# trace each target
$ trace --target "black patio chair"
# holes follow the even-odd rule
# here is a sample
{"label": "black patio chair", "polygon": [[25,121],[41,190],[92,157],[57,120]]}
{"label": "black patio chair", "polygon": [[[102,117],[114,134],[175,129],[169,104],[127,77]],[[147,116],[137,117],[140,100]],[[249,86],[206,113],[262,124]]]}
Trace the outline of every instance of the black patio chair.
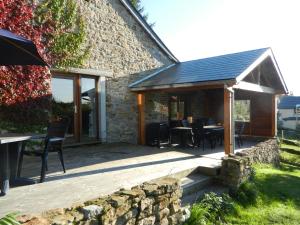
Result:
{"label": "black patio chair", "polygon": [[244,146],[243,145],[243,141],[242,134],[244,133],[245,123],[241,122],[242,123],[237,123],[235,126],[235,140],[237,141],[238,147]]}
{"label": "black patio chair", "polygon": [[151,123],[147,124],[146,131],[146,144],[150,146],[156,146],[160,148],[161,147],[165,145],[169,145],[170,143],[170,136],[169,127],[167,123],[160,123],[156,122],[158,123]]}
{"label": "black patio chair", "polygon": [[66,173],[63,156],[63,151],[62,147],[65,136],[66,135],[69,123],[69,119],[63,118],[58,120],[57,120],[50,123],[47,129],[47,133],[46,136],[43,141],[40,149],[26,149],[26,143],[23,144],[20,154],[18,165],[18,174],[17,172],[18,177],[20,177],[22,168],[23,161],[23,157],[24,155],[37,157],[41,157],[42,163],[41,171],[40,182],[44,182],[45,178],[46,170],[48,170],[48,154],[52,152],[57,152],[63,169],[64,173]]}
{"label": "black patio chair", "polygon": [[208,140],[210,143],[212,149],[214,144],[212,137],[213,137],[211,132],[204,129],[204,125],[202,122],[198,121],[197,122],[192,124],[192,129],[194,142],[193,145],[194,147],[198,147],[202,146],[202,149],[204,152],[205,140]]}

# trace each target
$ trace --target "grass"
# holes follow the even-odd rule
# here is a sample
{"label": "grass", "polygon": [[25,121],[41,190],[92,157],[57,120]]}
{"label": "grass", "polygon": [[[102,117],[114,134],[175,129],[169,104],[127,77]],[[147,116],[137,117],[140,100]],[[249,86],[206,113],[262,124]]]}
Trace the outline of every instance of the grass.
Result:
{"label": "grass", "polygon": [[291,145],[282,143],[280,146],[281,148],[286,149],[290,149],[296,151],[294,152],[299,152],[300,155],[300,147],[298,146]]}
{"label": "grass", "polygon": [[286,144],[283,143],[280,145],[281,149],[281,154],[280,152],[281,161],[282,161],[288,164],[296,165],[300,166],[300,147],[298,146]]}
{"label": "grass", "polygon": [[255,165],[256,174],[254,180],[254,182],[259,192],[258,198],[256,204],[244,207],[236,202],[235,206],[237,213],[234,215],[228,215],[225,220],[230,224],[285,224],[287,225],[300,224],[300,168],[284,164],[279,169],[268,165]]}
{"label": "grass", "polygon": [[[223,218],[219,221],[215,219],[214,221],[210,220],[208,216],[209,212],[205,208],[201,207],[201,202],[195,204],[192,208],[192,220],[187,221],[186,225],[217,224],[227,224],[272,225],[300,225],[300,147],[292,144],[285,144],[281,144],[281,160],[282,162],[280,168],[276,168],[270,165],[262,164],[254,165],[255,175],[251,182],[246,182],[243,188],[239,188],[238,194],[233,195],[233,202],[230,200],[234,208],[231,213],[223,213]],[[255,201],[251,200],[249,197],[254,190],[258,193],[255,196]]]}
{"label": "grass", "polygon": [[256,197],[256,201],[247,203],[249,204],[244,204],[235,196],[233,200],[233,205],[234,209],[230,213],[226,213],[221,222],[202,219],[210,212],[205,211],[205,208],[201,207],[202,202],[195,204],[192,208],[192,220],[187,221],[186,225],[213,224],[238,224],[261,225],[273,224],[290,225],[300,225],[300,167],[298,167],[286,164],[282,164],[280,168],[276,168],[270,165],[261,164],[263,165],[255,165],[255,175],[251,183],[250,188],[244,188],[244,193],[248,194],[252,191],[251,184],[256,189],[258,193]]}

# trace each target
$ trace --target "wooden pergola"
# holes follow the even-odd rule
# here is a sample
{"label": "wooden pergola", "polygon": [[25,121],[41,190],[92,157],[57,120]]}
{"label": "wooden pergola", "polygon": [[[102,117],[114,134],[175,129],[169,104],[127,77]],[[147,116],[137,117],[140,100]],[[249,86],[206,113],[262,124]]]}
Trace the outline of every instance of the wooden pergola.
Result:
{"label": "wooden pergola", "polygon": [[[253,136],[257,136],[272,137],[276,136],[277,124],[276,125],[277,117],[276,109],[277,104],[276,97],[287,93],[287,88],[284,81],[272,52],[269,48],[255,60],[245,69],[233,79],[208,81],[167,85],[162,85],[147,87],[130,88],[137,93],[138,117],[138,144],[145,144],[145,94],[152,92],[190,92],[200,90],[208,90],[212,91],[216,90],[223,92],[223,99],[218,98],[219,104],[223,105],[224,146],[225,154],[234,153],[234,128],[233,111],[235,98],[236,100],[249,99],[251,102],[251,121],[246,125],[245,134]],[[212,104],[208,98],[206,105]]]}

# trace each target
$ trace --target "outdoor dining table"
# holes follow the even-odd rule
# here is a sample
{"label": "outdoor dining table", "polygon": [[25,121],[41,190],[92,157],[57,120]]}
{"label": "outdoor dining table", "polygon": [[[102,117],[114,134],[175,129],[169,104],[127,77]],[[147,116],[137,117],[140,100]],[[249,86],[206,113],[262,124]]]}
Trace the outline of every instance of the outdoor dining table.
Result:
{"label": "outdoor dining table", "polygon": [[0,135],[0,176],[1,196],[5,195],[8,191],[10,185],[17,185],[15,186],[23,185],[34,184],[34,181],[26,178],[21,178],[17,177],[18,156],[20,144],[27,140],[34,138],[41,138],[45,135],[35,135],[9,134]]}

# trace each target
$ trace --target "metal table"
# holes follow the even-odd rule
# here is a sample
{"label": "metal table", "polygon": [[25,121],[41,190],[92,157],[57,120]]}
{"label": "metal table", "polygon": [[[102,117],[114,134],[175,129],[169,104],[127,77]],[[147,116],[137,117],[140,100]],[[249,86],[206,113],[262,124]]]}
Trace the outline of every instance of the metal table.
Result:
{"label": "metal table", "polygon": [[1,196],[5,195],[8,191],[10,185],[14,185],[18,186],[21,185],[34,184],[35,182],[29,179],[23,178],[17,178],[17,171],[19,151],[19,145],[23,142],[30,139],[38,137],[42,137],[41,135],[37,136],[38,135],[10,134],[6,134],[4,135],[0,135],[0,178]]}

